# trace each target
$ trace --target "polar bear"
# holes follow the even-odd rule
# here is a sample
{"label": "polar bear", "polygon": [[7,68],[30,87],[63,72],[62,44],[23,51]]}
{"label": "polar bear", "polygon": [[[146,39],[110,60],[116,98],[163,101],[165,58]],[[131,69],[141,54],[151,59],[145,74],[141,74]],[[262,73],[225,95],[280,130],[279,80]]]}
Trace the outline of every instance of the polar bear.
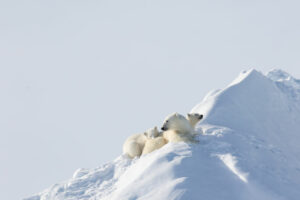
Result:
{"label": "polar bear", "polygon": [[[203,115],[202,114],[194,113],[188,113],[186,117],[190,123],[193,128],[195,129],[196,126],[198,122],[202,119],[203,119]],[[198,127],[197,132],[197,134],[203,134],[203,132],[202,128]]]}
{"label": "polar bear", "polygon": [[154,135],[149,135],[149,133],[145,133],[145,134],[147,138],[142,154],[143,155],[150,153],[153,151],[158,149],[165,145],[167,142],[164,137],[163,138],[161,133]]}
{"label": "polar bear", "polygon": [[140,134],[135,134],[126,139],[126,140],[123,145],[123,154],[126,154],[129,158],[133,158],[141,155],[143,151],[147,138],[147,136],[156,137],[159,135],[159,131],[158,131],[157,127],[155,127],[148,130],[144,133]]}
{"label": "polar bear", "polygon": [[162,134],[158,131],[158,129],[156,125],[154,128],[150,129],[143,134],[147,137],[146,138],[150,139],[151,138],[155,138],[159,136],[160,135]]}
{"label": "polar bear", "polygon": [[187,142],[196,142],[195,136],[196,134],[194,128],[186,117],[177,113],[176,113],[169,115],[164,121],[162,128],[161,128],[164,132],[163,131],[163,136],[167,142],[178,142],[182,141]]}
{"label": "polar bear", "polygon": [[188,113],[187,116],[187,118],[193,128],[195,128],[196,124],[203,118],[203,115],[202,114],[194,113]]}

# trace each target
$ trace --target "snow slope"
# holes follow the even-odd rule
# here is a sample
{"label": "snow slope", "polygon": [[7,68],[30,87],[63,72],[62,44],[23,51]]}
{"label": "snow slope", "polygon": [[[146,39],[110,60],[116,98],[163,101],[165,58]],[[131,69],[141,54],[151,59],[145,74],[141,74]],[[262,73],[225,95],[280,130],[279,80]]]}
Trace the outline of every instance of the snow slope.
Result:
{"label": "snow slope", "polygon": [[173,143],[169,143],[160,149],[139,159],[129,160],[123,155],[113,161],[95,169],[80,169],[76,171],[71,179],[65,182],[54,185],[41,193],[28,198],[25,200],[54,200],[58,199],[71,200],[95,199],[100,200],[139,200],[154,199],[171,200],[175,199],[194,200],[204,199],[211,200],[229,199],[234,200],[298,200],[300,195],[300,81],[280,70],[274,70],[265,75],[255,70],[250,70],[241,73],[229,86],[222,90],[217,90],[209,93],[200,104],[193,108],[192,112],[204,113],[205,119],[196,127],[199,131],[203,130],[203,134],[199,136],[200,144]]}

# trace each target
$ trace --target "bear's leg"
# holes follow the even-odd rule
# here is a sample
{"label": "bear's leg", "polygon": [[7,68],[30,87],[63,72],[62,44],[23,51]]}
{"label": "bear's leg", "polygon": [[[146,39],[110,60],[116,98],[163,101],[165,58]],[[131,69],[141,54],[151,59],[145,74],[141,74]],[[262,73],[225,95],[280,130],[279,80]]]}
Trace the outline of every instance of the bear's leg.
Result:
{"label": "bear's leg", "polygon": [[127,147],[127,151],[126,152],[129,157],[132,158],[139,156],[142,154],[142,149],[141,149],[139,144],[136,142],[133,141],[129,143]]}

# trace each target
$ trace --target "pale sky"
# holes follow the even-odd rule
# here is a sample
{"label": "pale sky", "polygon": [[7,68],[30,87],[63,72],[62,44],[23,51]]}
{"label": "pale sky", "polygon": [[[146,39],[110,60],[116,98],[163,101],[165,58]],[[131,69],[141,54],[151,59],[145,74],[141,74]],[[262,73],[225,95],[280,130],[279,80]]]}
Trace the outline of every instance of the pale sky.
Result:
{"label": "pale sky", "polygon": [[274,68],[280,68],[290,73],[296,78],[300,78],[300,3],[293,1],[256,0],[252,1],[147,0],[92,0],[80,1],[76,0],[28,1],[14,0],[8,1],[0,0],[0,195],[0,199],[11,200],[20,199],[41,191],[56,183],[70,178],[76,169],[96,167],[114,159],[121,154],[123,141],[130,135],[141,132],[156,125],[160,126],[165,116],[176,111],[186,115],[210,90],[225,87],[243,70],[251,68],[266,72]]}

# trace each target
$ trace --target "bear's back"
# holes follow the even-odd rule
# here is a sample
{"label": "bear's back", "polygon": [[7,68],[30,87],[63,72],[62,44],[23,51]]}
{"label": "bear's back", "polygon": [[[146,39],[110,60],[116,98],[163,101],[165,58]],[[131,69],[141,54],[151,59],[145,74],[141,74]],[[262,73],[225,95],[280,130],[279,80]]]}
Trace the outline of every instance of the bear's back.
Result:
{"label": "bear's back", "polygon": [[150,153],[153,151],[158,149],[165,145],[167,143],[164,137],[160,136],[159,136],[155,138],[151,138],[147,139],[147,140],[144,147],[142,154],[143,155]]}
{"label": "bear's back", "polygon": [[187,132],[182,132],[174,130],[168,130],[164,132],[163,131],[163,136],[167,142],[194,142],[195,140],[195,135],[193,133]]}
{"label": "bear's back", "polygon": [[144,144],[147,138],[144,134],[133,134],[135,135],[131,135],[126,141],[134,141],[138,143],[139,144],[145,145]]}

